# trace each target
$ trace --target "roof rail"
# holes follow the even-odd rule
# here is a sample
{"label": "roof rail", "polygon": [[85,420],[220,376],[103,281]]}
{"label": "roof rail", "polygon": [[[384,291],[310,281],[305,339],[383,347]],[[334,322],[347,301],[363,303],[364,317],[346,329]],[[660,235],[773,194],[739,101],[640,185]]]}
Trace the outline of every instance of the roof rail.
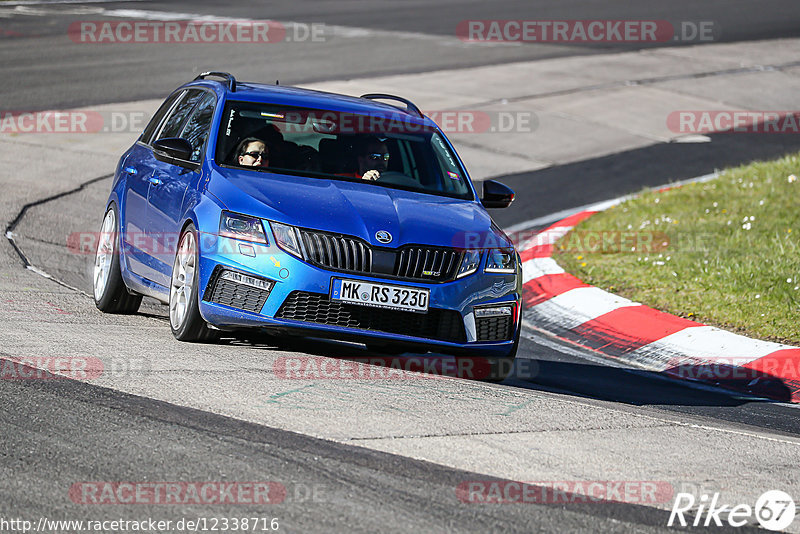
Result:
{"label": "roof rail", "polygon": [[405,104],[407,112],[412,112],[421,118],[425,118],[423,114],[420,110],[414,103],[407,99],[397,96],[388,94],[378,93],[371,93],[369,94],[365,94],[360,97],[361,98],[373,100],[380,99],[393,100],[401,102]]}
{"label": "roof rail", "polygon": [[213,76],[225,79],[228,83],[228,86],[231,92],[236,92],[236,81],[233,75],[226,72],[214,71],[210,71],[199,74],[193,81],[204,79],[209,76]]}

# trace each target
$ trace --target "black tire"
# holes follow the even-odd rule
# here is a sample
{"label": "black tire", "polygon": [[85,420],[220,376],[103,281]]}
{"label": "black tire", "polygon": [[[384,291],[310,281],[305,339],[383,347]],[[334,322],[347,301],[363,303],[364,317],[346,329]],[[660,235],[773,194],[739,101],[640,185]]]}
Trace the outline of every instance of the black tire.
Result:
{"label": "black tire", "polygon": [[173,277],[171,277],[169,306],[170,312],[170,327],[175,338],[180,341],[205,343],[216,341],[220,335],[220,331],[211,329],[202,317],[199,310],[198,301],[199,266],[199,243],[197,239],[197,232],[194,225],[190,223],[181,234],[176,252],[176,259],[173,263],[173,276],[178,256],[181,252],[181,247],[187,234],[191,233],[194,239],[195,246],[194,253],[194,266],[192,289],[185,314],[182,323],[178,325],[173,324],[172,314],[173,302]]}
{"label": "black tire", "polygon": [[[114,217],[113,228],[110,233],[108,241],[104,242],[104,235],[109,233],[102,227],[98,242],[93,273],[94,300],[97,308],[104,313],[115,314],[133,314],[137,312],[143,299],[141,295],[131,294],[123,281],[120,268],[120,248],[119,215],[115,204],[111,204],[104,217],[103,222],[104,227],[109,214]],[[98,288],[97,277],[97,269],[100,250],[104,245],[111,247],[110,263],[108,273],[102,288]]]}

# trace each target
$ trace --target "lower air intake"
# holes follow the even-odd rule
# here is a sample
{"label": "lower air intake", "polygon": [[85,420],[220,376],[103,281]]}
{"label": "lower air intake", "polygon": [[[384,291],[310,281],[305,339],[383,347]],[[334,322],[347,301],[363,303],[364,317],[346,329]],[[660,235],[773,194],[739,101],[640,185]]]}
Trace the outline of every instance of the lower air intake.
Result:
{"label": "lower air intake", "polygon": [[217,270],[213,275],[202,300],[254,313],[260,313],[272,289],[273,282],[260,279],[227,270]]}
{"label": "lower air intake", "polygon": [[288,297],[277,313],[276,318],[308,322],[327,325],[406,335],[427,339],[460,343],[466,343],[466,335],[461,314],[457,311],[431,308],[426,314],[376,308],[348,304],[329,300],[328,295],[298,291],[294,291]]}
{"label": "lower air intake", "polygon": [[477,341],[506,341],[511,338],[512,320],[512,316],[494,316],[490,317],[476,318]]}

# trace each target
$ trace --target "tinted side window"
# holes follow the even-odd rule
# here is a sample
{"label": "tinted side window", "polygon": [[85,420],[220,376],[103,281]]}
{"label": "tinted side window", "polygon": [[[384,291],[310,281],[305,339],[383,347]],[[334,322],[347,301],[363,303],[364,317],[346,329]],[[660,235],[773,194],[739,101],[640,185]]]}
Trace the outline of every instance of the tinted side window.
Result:
{"label": "tinted side window", "polygon": [[180,131],[184,121],[196,103],[206,92],[196,89],[190,89],[185,95],[181,101],[167,119],[165,124],[157,138],[159,139],[173,137],[177,137]]}
{"label": "tinted side window", "polygon": [[203,149],[208,138],[216,101],[215,95],[206,92],[203,98],[197,106],[186,124],[180,136],[190,142],[193,148],[192,154],[190,159],[194,162],[198,162],[202,160]]}
{"label": "tinted side window", "polygon": [[183,93],[183,91],[178,91],[172,95],[161,105],[146,127],[140,140],[148,145],[152,140],[152,138],[165,115],[169,111],[173,104]]}

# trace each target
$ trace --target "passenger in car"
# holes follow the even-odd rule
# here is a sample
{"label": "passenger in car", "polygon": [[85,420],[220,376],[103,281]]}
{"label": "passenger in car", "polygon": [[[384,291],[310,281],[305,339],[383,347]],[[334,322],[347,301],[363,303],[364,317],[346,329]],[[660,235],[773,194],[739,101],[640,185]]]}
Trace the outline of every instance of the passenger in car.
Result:
{"label": "passenger in car", "polygon": [[254,137],[250,137],[243,140],[238,146],[236,151],[238,163],[244,166],[269,167],[269,150],[263,141]]}

